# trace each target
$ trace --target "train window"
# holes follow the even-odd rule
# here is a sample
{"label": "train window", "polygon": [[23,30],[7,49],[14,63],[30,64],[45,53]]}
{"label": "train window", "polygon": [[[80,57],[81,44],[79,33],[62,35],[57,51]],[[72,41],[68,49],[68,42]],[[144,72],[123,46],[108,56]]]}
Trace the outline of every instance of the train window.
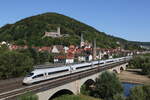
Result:
{"label": "train window", "polygon": [[36,78],[38,78],[44,76],[43,74],[40,74],[35,76],[34,75],[33,79]]}
{"label": "train window", "polygon": [[69,71],[69,69],[66,69],[62,70],[53,72],[49,72],[48,75],[59,73]]}
{"label": "train window", "polygon": [[92,65],[87,65],[89,66],[84,66],[78,67],[75,69],[82,69],[80,68],[90,67]]}
{"label": "train window", "polygon": [[106,63],[115,62],[113,61],[107,61]]}
{"label": "train window", "polygon": [[102,63],[98,63],[100,64],[104,64],[104,62],[100,62]]}
{"label": "train window", "polygon": [[93,64],[95,65],[99,65],[98,62],[97,64]]}
{"label": "train window", "polygon": [[34,75],[34,73],[30,73],[26,76],[28,77],[32,77],[30,76]]}

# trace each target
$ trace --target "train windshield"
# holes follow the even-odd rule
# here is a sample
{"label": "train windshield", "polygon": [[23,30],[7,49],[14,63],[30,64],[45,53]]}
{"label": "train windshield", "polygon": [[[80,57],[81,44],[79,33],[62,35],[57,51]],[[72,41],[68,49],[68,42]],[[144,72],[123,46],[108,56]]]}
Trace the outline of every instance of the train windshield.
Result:
{"label": "train windshield", "polygon": [[34,73],[30,73],[26,76],[29,77],[33,75],[34,75]]}

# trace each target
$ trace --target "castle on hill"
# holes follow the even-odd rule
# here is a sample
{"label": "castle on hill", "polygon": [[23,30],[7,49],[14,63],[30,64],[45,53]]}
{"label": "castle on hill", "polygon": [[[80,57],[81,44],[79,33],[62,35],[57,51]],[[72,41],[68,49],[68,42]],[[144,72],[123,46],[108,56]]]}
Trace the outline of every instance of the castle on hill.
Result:
{"label": "castle on hill", "polygon": [[55,32],[45,32],[44,36],[42,37],[49,37],[56,38],[65,37],[69,35],[67,34],[62,35],[60,31],[60,27],[57,27],[57,31]]}

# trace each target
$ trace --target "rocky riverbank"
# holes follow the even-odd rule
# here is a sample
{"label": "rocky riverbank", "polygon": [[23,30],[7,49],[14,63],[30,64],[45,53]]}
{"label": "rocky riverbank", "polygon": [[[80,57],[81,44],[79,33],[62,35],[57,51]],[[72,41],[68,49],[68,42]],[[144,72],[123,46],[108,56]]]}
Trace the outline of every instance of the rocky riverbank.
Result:
{"label": "rocky riverbank", "polygon": [[150,84],[150,78],[148,76],[140,74],[141,70],[139,69],[127,69],[127,70],[122,72],[119,74],[118,75],[119,78],[121,82],[133,83],[138,84]]}

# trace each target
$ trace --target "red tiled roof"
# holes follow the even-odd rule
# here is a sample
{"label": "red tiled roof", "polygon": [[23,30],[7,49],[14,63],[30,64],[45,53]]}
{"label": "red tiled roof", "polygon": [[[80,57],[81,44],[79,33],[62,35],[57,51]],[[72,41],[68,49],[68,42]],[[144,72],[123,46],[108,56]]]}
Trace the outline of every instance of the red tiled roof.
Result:
{"label": "red tiled roof", "polygon": [[51,49],[51,47],[42,47],[37,50],[41,51],[50,51]]}
{"label": "red tiled roof", "polygon": [[54,57],[54,58],[59,59],[74,59],[74,55],[72,54],[69,54],[65,55],[59,55]]}

